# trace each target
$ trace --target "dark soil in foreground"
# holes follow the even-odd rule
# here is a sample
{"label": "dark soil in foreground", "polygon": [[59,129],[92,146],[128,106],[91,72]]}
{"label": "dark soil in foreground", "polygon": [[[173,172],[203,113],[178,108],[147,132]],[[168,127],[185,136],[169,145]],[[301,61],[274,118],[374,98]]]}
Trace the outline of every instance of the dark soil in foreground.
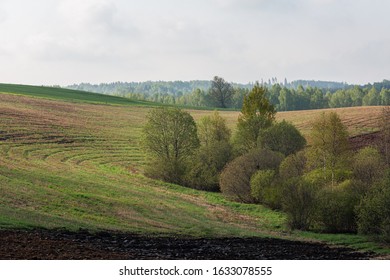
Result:
{"label": "dark soil in foreground", "polygon": [[292,241],[268,238],[216,238],[212,239],[200,238],[166,237],[152,237],[121,233],[102,232],[98,233],[90,233],[86,231],[73,232],[56,230],[34,230],[30,231],[14,230],[0,230],[0,259],[46,259],[59,259],[63,260],[74,259],[90,259],[94,260],[125,259],[197,259],[201,260],[220,259],[262,259],[289,260],[296,259],[300,260],[311,259],[333,259],[340,260],[369,259],[377,257],[374,253],[358,252],[348,248],[334,247],[319,243]]}

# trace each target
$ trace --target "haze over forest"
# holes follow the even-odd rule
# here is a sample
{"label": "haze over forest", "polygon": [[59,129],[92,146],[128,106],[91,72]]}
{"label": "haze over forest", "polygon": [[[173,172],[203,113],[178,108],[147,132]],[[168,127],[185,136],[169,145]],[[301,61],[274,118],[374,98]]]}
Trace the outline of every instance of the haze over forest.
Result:
{"label": "haze over forest", "polygon": [[[256,83],[241,84],[235,83],[230,83],[222,78],[217,76],[211,81],[202,81],[198,80],[190,81],[174,81],[168,82],[164,81],[132,82],[123,82],[92,84],[87,83],[75,84],[67,88],[119,96],[139,100],[156,102],[174,105],[180,105],[196,107],[208,107],[241,109],[245,95],[247,96]],[[385,80],[362,86],[336,82],[316,81],[301,80],[290,82],[285,79],[279,82],[277,78],[273,78],[266,81],[262,80],[261,85],[266,88],[266,96],[278,111],[285,111],[364,106],[390,105],[390,80]],[[214,81],[218,81],[230,97],[222,102],[213,99],[211,92]]]}

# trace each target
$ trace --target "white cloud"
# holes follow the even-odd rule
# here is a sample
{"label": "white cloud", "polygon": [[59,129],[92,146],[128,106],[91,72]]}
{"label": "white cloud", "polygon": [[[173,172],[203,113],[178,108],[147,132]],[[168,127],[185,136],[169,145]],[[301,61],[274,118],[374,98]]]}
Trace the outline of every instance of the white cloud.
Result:
{"label": "white cloud", "polygon": [[27,33],[23,43],[26,47],[32,58],[41,62],[46,61],[72,61],[90,63],[94,60],[103,61],[107,63],[114,63],[121,58],[132,51],[131,43],[138,35],[138,31],[132,23],[128,20],[123,20],[119,11],[113,1],[100,0],[94,1],[95,0],[79,1],[69,0],[60,2],[56,7],[57,9],[53,11],[56,17],[54,21],[55,25],[49,25],[42,29],[34,28],[33,32]]}
{"label": "white cloud", "polygon": [[0,7],[0,24],[6,20],[6,15],[5,11],[3,11]]}
{"label": "white cloud", "polygon": [[215,0],[220,7],[234,9],[235,11],[239,10],[254,11],[267,11],[272,10],[276,12],[279,11],[286,11],[296,7],[299,1],[279,0]]}
{"label": "white cloud", "polygon": [[6,20],[8,16],[7,11],[4,9],[3,4],[4,3],[0,3],[0,24],[1,24],[6,21]]}
{"label": "white cloud", "polygon": [[66,0],[68,1],[63,1],[59,4],[58,11],[70,28],[71,26],[74,31],[78,31],[85,30],[91,32],[100,32],[111,33],[121,29],[121,25],[118,21],[117,15],[118,11],[114,1],[104,0],[82,0],[84,1]]}
{"label": "white cloud", "polygon": [[[202,0],[194,1],[172,0],[161,1],[155,0],[56,0],[3,0],[0,6],[0,53],[4,67],[0,71],[0,78],[21,82],[28,77],[40,84],[62,84],[85,81],[96,82],[115,80],[208,79],[215,75],[220,75],[231,81],[252,81],[273,76],[284,78],[310,78],[354,81],[364,79],[368,68],[371,79],[381,80],[390,70],[388,59],[389,40],[387,35],[390,22],[387,12],[390,8],[390,1],[380,0],[256,0]],[[31,69],[37,69],[31,76]]]}

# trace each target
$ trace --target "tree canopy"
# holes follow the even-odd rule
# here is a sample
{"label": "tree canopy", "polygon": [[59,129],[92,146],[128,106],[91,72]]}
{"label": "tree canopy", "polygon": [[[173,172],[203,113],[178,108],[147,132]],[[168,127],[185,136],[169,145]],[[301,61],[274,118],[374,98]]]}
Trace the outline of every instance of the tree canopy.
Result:
{"label": "tree canopy", "polygon": [[306,140],[295,126],[285,121],[283,121],[273,125],[264,131],[259,140],[261,144],[260,145],[271,150],[283,153],[286,156],[295,153],[304,148],[306,144]]}
{"label": "tree canopy", "polygon": [[[267,88],[267,97],[272,105],[279,111],[332,108],[357,106],[368,105],[390,105],[390,81],[385,80],[382,82],[364,85],[350,85],[343,83],[315,81],[308,81],[302,80],[298,81],[279,83],[276,78],[266,82],[262,81],[261,85]],[[69,86],[68,88],[121,96],[141,100],[145,100],[162,103],[202,107],[219,107],[234,108],[238,109],[242,107],[244,96],[252,89],[255,84],[251,83],[244,84],[234,83],[225,83],[230,85],[233,91],[231,99],[227,98],[229,102],[225,102],[223,107],[219,101],[211,98],[210,91],[213,81],[172,81],[168,82],[160,81],[134,82],[128,83],[124,82],[106,83],[102,83],[98,85],[94,85],[86,83]],[[220,80],[224,79],[216,77]]]}
{"label": "tree canopy", "polygon": [[195,153],[191,160],[191,169],[186,177],[186,184],[193,188],[212,191],[219,191],[219,175],[226,163],[230,160],[231,156],[230,131],[226,124],[226,120],[220,116],[218,112],[214,111],[213,115],[203,117],[198,124],[198,135],[200,140],[201,146]]}
{"label": "tree canopy", "polygon": [[335,174],[336,170],[344,167],[347,160],[348,160],[349,144],[348,138],[349,138],[348,132],[337,113],[333,112],[327,114],[323,113],[312,123],[312,131],[310,135],[312,144],[309,150],[308,157],[309,163],[315,168],[322,168],[325,174],[326,171],[330,171],[332,184],[334,184]]}
{"label": "tree canopy", "polygon": [[232,99],[234,92],[232,85],[224,80],[223,78],[217,76],[216,75],[212,81],[209,91],[210,100],[212,101],[215,107],[226,108],[230,106],[232,101]]}
{"label": "tree canopy", "polygon": [[151,110],[147,117],[147,122],[143,130],[143,143],[152,158],[148,165],[152,168],[149,173],[153,176],[172,182],[177,183],[181,182],[182,177],[185,167],[185,160],[189,158],[199,146],[196,124],[192,116],[188,113],[176,108],[159,107]]}
{"label": "tree canopy", "polygon": [[237,151],[241,154],[250,150],[251,149],[258,147],[258,139],[262,131],[271,126],[275,119],[276,110],[275,109],[266,96],[267,89],[257,83],[255,85],[248,95],[244,97],[243,105],[239,119],[238,117],[237,130],[235,136],[235,143]]}
{"label": "tree canopy", "polygon": [[198,134],[200,141],[202,145],[208,146],[214,143],[222,141],[229,142],[231,133],[230,129],[227,127],[225,119],[221,117],[217,111],[214,111],[213,115],[204,117],[199,121],[198,126]]}

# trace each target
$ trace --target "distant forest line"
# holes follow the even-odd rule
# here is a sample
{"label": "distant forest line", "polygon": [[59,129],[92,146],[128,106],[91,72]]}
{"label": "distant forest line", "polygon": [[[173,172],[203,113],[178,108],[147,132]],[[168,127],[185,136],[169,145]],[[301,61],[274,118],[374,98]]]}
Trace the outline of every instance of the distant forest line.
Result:
{"label": "distant forest line", "polygon": [[[385,80],[371,84],[363,85],[354,85],[341,82],[304,80],[300,80],[289,82],[285,79],[282,83],[275,78],[265,81],[261,81],[261,85],[267,88],[267,97],[278,111],[285,111],[363,106],[390,105],[390,80]],[[210,96],[210,91],[213,81],[197,80],[192,81],[158,81],[136,82],[121,82],[94,84],[87,83],[75,84],[66,88],[119,96],[133,99],[150,101],[168,104],[172,104],[197,107],[220,107]],[[230,85],[233,91],[231,97],[226,103],[226,108],[239,109],[242,107],[244,96],[248,94],[253,87],[255,83],[242,84],[225,82]]]}

